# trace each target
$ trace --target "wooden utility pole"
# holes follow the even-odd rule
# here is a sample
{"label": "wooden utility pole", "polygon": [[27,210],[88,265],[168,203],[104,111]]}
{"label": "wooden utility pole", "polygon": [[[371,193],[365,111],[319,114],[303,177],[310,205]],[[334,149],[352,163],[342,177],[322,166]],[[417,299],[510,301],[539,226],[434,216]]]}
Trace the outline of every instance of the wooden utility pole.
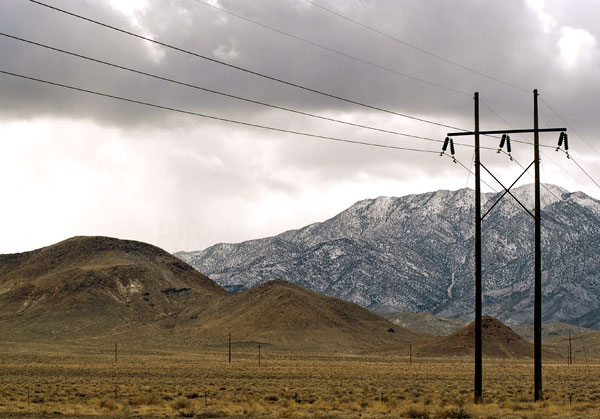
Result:
{"label": "wooden utility pole", "polygon": [[482,282],[481,251],[481,208],[480,161],[479,106],[479,92],[474,92],[474,135],[475,189],[475,253],[475,366],[474,389],[474,401],[477,405],[483,401],[482,392]]}
{"label": "wooden utility pole", "polygon": [[534,98],[534,148],[535,194],[535,233],[535,259],[534,292],[534,400],[538,401],[542,399],[542,352],[541,348],[542,332],[542,311],[541,270],[541,206],[540,183],[540,170],[539,166],[540,162],[539,143],[538,108],[538,92],[536,88],[533,92]]}
{"label": "wooden utility pole", "polygon": [[[475,139],[475,260],[475,366],[474,399],[475,403],[482,403],[482,331],[481,326],[482,284],[481,255],[481,222],[507,193],[534,219],[534,256],[535,262],[534,273],[534,401],[542,400],[542,383],[541,326],[542,314],[541,271],[541,210],[539,132],[561,132],[561,138],[566,135],[566,128],[539,128],[538,119],[538,92],[536,88],[533,92],[534,98],[534,129],[522,129],[479,131],[479,94],[475,92],[474,99],[475,132],[466,132],[448,133],[442,152],[446,150],[446,144],[451,137],[473,135]],[[509,150],[510,139],[507,134],[511,133],[534,133],[534,160],[507,189],[481,162],[479,141],[481,135],[504,134],[500,147],[502,149],[505,139]],[[533,164],[535,172],[534,200],[535,206],[533,214],[509,191]],[[480,166],[500,184],[505,191],[482,217],[481,212]],[[454,150],[451,142],[451,151],[454,155]]]}

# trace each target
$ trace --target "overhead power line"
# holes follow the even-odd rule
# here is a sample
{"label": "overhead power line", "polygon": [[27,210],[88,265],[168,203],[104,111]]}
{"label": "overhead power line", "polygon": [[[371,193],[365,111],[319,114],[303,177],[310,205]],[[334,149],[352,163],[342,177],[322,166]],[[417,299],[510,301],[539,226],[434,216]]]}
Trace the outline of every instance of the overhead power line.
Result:
{"label": "overhead power line", "polygon": [[[157,75],[101,60],[55,47],[8,34],[0,32],[0,36],[2,36],[54,51],[62,53],[82,59],[141,75],[175,84],[242,101],[310,117],[327,121],[369,130],[426,141],[439,143],[443,143],[443,140],[379,128],[362,124],[354,123],[311,113],[281,106],[242,97],[184,82]],[[455,142],[455,146],[474,148],[474,145]],[[493,147],[487,147],[481,146],[480,149],[497,150]]]}
{"label": "overhead power line", "polygon": [[[486,107],[498,118],[510,128],[513,129],[513,126],[504,118],[496,111],[490,105],[480,98],[480,103],[481,103]],[[533,145],[533,142],[528,141],[511,139],[512,142],[530,145]],[[555,148],[555,146],[547,145],[540,144],[539,146],[545,148]],[[519,135],[523,138],[524,138],[522,134]]]}
{"label": "overhead power line", "polygon": [[438,154],[438,151],[388,145],[363,141],[352,140],[303,132],[251,123],[199,113],[151,103],[95,91],[33,77],[2,70],[0,70],[0,73],[16,77],[50,85],[71,90],[122,101],[142,105],[149,107],[165,110],[198,117],[241,125],[256,128],[325,140],[381,148],[433,154]]}
{"label": "overhead power line", "polygon": [[[470,167],[468,167],[459,160],[458,159],[454,159],[454,161],[460,165],[461,167],[467,171],[469,175],[475,175]],[[480,181],[483,183],[496,193],[498,192],[496,189],[489,184],[483,180]]]}
{"label": "overhead power line", "polygon": [[378,111],[417,121],[437,126],[454,129],[461,131],[466,131],[466,130],[441,123],[425,119],[363,103],[357,101],[321,91],[295,83],[287,81],[239,66],[228,63],[197,53],[140,35],[117,27],[58,8],[36,0],[29,0],[30,2],[67,15],[131,36],[159,45],[166,48],[222,65],[275,82],[290,86],[326,97]]}
{"label": "overhead power line", "polygon": [[[0,32],[0,36],[2,36],[61,53],[79,58],[137,74],[179,85],[242,101],[310,117],[360,128],[390,134],[427,141],[442,143],[443,140],[399,132],[345,121],[314,114],[289,108],[242,97],[222,92],[192,84],[156,75],[150,73],[101,60],[55,47],[8,34]],[[455,144],[468,147],[474,147],[470,145],[457,143]]]}
{"label": "overhead power line", "polygon": [[591,149],[595,152],[595,153],[600,155],[600,152],[581,135],[556,111],[542,98],[540,98],[541,102],[570,129],[572,131]]}
{"label": "overhead power line", "polygon": [[[304,0],[308,3],[320,9],[347,21],[362,28],[382,36],[415,50],[451,65],[480,76],[494,81],[525,93],[530,93],[527,89],[474,69],[444,57],[388,34],[342,14],[319,4],[313,0]],[[545,101],[541,97],[541,101],[570,129],[578,136],[596,153],[600,155],[600,152],[581,135],[562,117]],[[516,140],[514,142],[520,142]]]}
{"label": "overhead power line", "polygon": [[574,159],[572,155],[569,155],[570,160],[574,161],[572,162],[587,176],[600,190],[600,185],[584,168]]}
{"label": "overhead power line", "polygon": [[279,34],[307,44],[336,54],[350,59],[373,67],[396,75],[434,87],[465,96],[471,97],[471,94],[418,77],[392,69],[388,67],[357,57],[309,40],[273,27],[241,15],[225,9],[222,7],[211,4],[201,0],[193,0],[198,3],[235,17]]}
{"label": "overhead power line", "polygon": [[479,71],[454,61],[431,52],[427,50],[393,36],[355,20],[340,13],[325,7],[312,0],[304,0],[312,5],[351,23],[403,45],[451,65],[470,72],[477,75],[494,81],[517,90],[527,93],[531,93],[528,90],[485,73]]}
{"label": "overhead power line", "polygon": [[[513,128],[511,124],[507,121],[487,103],[480,99],[481,104],[482,103],[493,113],[510,128]],[[581,181],[561,167],[561,165],[555,163],[551,157],[545,156],[549,159],[561,170],[574,180],[581,185],[585,187],[581,182]],[[573,159],[573,163],[577,165],[584,174],[598,186],[598,183]],[[554,192],[545,185],[541,183],[541,185],[545,190],[556,198],[560,200],[561,198],[557,196]],[[511,156],[511,160],[519,166],[525,171],[525,168],[517,159]],[[542,102],[552,111],[568,126],[568,124],[546,103],[541,99]],[[513,140],[514,142],[532,145],[533,144],[526,141]],[[540,147],[550,148],[554,149],[555,146],[544,145],[540,144]],[[534,177],[529,173],[527,174],[531,177]],[[565,150],[560,149],[561,152]],[[573,158],[569,155],[568,155],[571,159]]]}
{"label": "overhead power line", "polygon": [[[351,55],[272,27],[217,6],[205,2],[201,0],[193,0],[198,3],[217,10],[266,29],[305,43],[322,49],[394,74],[462,95],[470,96],[470,94],[394,70]],[[352,23],[416,50],[420,52],[470,72],[524,92],[529,93],[528,90],[502,80],[443,57],[387,34],[318,4],[310,0],[304,0],[317,7]],[[571,126],[545,101],[541,99],[544,104],[563,122],[581,138],[591,149],[600,154],[594,147],[590,144]],[[488,104],[482,101],[485,106],[502,121],[510,127],[512,126],[497,112]],[[577,167],[600,188],[600,186],[574,159],[573,161]],[[349,124],[356,126],[396,134],[397,133],[370,127],[367,127],[355,124]],[[531,142],[513,139],[513,142],[518,143],[533,145]],[[443,140],[438,140],[415,136],[412,137],[439,142]],[[540,147],[551,148],[555,148],[552,146],[539,144]],[[544,185],[545,189],[556,197],[556,195]],[[520,163],[511,157],[518,165],[522,167]],[[469,145],[457,143],[456,145],[468,146]],[[470,169],[460,163],[465,168],[471,173]],[[323,118],[331,121],[333,119]],[[344,123],[343,121],[334,121]],[[489,147],[481,147],[490,149]]]}

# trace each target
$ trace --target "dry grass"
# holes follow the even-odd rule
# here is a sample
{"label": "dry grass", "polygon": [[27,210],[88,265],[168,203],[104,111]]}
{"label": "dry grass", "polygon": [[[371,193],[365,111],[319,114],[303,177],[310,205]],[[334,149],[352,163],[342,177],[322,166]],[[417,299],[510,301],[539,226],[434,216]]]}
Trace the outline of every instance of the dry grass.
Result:
{"label": "dry grass", "polygon": [[544,402],[532,403],[533,367],[530,362],[520,361],[486,360],[484,367],[484,405],[472,404],[472,359],[419,359],[410,366],[404,358],[361,356],[292,354],[263,352],[262,365],[258,366],[255,352],[235,353],[232,364],[227,363],[227,352],[205,351],[198,353],[178,351],[147,353],[129,351],[121,354],[116,365],[109,348],[51,348],[34,351],[19,348],[1,347],[0,415],[41,416],[195,417],[206,418],[220,417],[331,418],[430,417],[445,418],[468,417],[498,418],[503,417],[600,417],[600,365],[544,365]]}

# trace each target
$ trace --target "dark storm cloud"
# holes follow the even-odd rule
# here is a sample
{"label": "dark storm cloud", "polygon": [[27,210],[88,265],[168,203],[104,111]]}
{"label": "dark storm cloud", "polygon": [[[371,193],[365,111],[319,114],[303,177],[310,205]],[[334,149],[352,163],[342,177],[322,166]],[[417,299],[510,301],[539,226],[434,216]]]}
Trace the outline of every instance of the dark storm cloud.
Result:
{"label": "dark storm cloud", "polygon": [[[395,75],[283,36],[190,0],[152,1],[145,12],[137,16],[140,28],[102,2],[62,0],[51,4],[135,32],[147,34],[156,39],[269,75],[355,100],[407,113],[427,115],[431,118],[469,115],[470,98]],[[579,68],[563,70],[557,45],[560,33],[545,34],[536,15],[524,2],[462,1],[414,2],[321,2],[326,6],[443,57],[527,89],[536,88],[571,106],[584,103],[577,117],[597,105],[597,72]],[[0,24],[3,31],[109,61],[214,89],[273,103],[317,112],[359,110],[354,106],[278,84],[216,64],[158,47],[41,7],[27,1],[7,0],[1,4]],[[529,110],[531,101],[527,94],[458,68],[351,24],[303,1],[222,1],[220,5],[231,11],[293,34],[395,70],[470,94],[477,89],[509,120]],[[0,53],[8,59],[2,67],[12,71],[170,106],[242,119],[264,112],[264,108],[176,86],[47,51],[12,40],[0,39]],[[25,116],[47,114],[95,118],[113,124],[162,124],[171,119],[169,114],[14,79],[2,75],[1,84],[3,107],[3,114]],[[588,14],[574,7],[564,11],[561,23],[581,25],[592,34],[596,33]]]}

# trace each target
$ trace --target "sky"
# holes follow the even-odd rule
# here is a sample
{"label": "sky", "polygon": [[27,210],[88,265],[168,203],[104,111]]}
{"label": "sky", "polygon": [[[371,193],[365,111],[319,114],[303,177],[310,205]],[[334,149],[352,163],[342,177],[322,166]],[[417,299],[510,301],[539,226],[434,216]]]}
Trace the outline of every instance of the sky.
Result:
{"label": "sky", "polygon": [[[0,211],[0,253],[22,252],[49,245],[76,235],[102,235],[148,242],[172,252],[199,250],[220,242],[238,242],[272,235],[332,217],[362,199],[474,187],[472,137],[457,137],[456,159],[438,155],[447,132],[473,129],[473,92],[480,92],[480,129],[487,130],[533,128],[533,88],[539,91],[540,127],[568,127],[571,160],[555,149],[558,133],[541,134],[541,180],[600,199],[600,117],[600,29],[594,19],[600,14],[600,4],[593,0],[437,0],[42,0],[47,4],[195,54],[189,54],[86,21],[27,0],[0,1],[0,71],[193,113],[187,114],[109,98],[0,73],[0,174],[3,202]],[[482,137],[482,162],[507,186],[534,160],[531,134],[513,134],[512,160],[504,153],[496,154],[499,138]],[[415,138],[358,127],[251,103],[91,61],[5,36],[12,36],[167,79],[321,117],[419,137]],[[397,147],[386,148],[293,134],[219,120],[215,118],[345,140]],[[482,176],[484,192],[503,189],[490,176]],[[526,174],[518,184],[533,183],[532,174]],[[367,107],[330,97],[337,96]],[[290,83],[329,95],[321,95]]]}

